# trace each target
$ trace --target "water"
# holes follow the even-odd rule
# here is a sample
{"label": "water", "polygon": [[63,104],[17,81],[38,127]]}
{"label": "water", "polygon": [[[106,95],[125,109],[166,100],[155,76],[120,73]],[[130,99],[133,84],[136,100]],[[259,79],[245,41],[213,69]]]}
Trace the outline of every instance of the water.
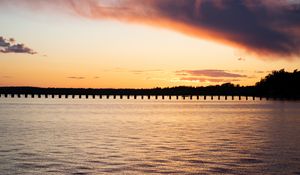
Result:
{"label": "water", "polygon": [[169,100],[160,100],[94,99],[21,99],[0,98],[0,174],[141,174],[296,174],[300,174],[300,103],[283,101],[238,101]]}

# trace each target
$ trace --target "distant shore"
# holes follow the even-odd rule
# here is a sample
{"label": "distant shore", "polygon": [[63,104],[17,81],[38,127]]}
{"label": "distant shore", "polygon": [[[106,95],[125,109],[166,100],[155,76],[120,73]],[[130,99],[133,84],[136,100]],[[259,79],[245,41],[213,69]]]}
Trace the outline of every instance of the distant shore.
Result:
{"label": "distant shore", "polygon": [[0,94],[7,96],[8,94],[12,94],[20,96],[21,94],[28,95],[88,95],[97,96],[95,95],[122,96],[131,96],[129,95],[138,96],[246,96],[272,98],[285,99],[300,100],[300,71],[296,70],[293,72],[287,72],[282,69],[278,71],[274,71],[258,82],[253,86],[244,86],[236,85],[229,83],[225,83],[221,85],[210,86],[202,87],[190,87],[186,86],[172,87],[163,88],[141,89],[122,89],[102,88],[98,89],[88,88],[50,88],[28,87],[0,87]]}

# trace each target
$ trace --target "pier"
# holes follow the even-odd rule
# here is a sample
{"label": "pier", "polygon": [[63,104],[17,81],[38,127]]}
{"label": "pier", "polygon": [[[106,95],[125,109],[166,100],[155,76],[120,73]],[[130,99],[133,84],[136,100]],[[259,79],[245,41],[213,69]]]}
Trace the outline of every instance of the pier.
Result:
{"label": "pier", "polygon": [[0,87],[0,98],[34,98],[41,99],[39,98],[52,99],[109,99],[113,100],[117,99],[142,100],[148,100],[152,99],[157,100],[189,100],[198,101],[196,100],[211,101],[213,100],[218,101],[229,101],[236,100],[240,101],[271,100],[299,100],[300,97],[294,96],[293,97],[264,95],[256,92],[254,87],[232,88],[223,87],[219,87],[209,88],[202,87],[198,88],[186,87],[162,88],[148,89],[90,89],[68,88],[46,88],[24,87]]}
{"label": "pier", "polygon": [[[215,95],[209,95],[209,99],[207,95],[168,95],[168,98],[165,98],[165,95],[127,95],[125,99],[130,100],[149,100],[153,99],[158,100],[202,100],[206,101],[210,100],[211,101],[215,100],[220,101],[229,101],[240,100],[238,101],[244,100],[248,101],[250,97],[246,96],[231,96],[223,95],[225,96]],[[14,94],[1,93],[0,98],[29,98],[33,99],[36,98],[41,99],[39,98],[52,99],[70,99],[82,99],[103,99],[103,95],[91,95],[71,94],[73,95],[67,94],[64,95],[60,94]],[[106,100],[112,99],[114,100],[118,99],[122,100],[124,95],[104,95]],[[268,97],[260,97],[252,96],[253,101],[254,100],[269,100],[270,98]],[[274,100],[279,99],[277,98],[271,98]]]}

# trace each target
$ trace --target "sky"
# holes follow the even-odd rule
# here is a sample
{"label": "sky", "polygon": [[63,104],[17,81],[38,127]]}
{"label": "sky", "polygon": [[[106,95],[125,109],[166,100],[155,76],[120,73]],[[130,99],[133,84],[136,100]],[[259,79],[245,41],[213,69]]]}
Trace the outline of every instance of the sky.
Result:
{"label": "sky", "polygon": [[284,69],[290,71],[300,68],[300,0],[243,0],[147,0],[143,1],[135,0],[0,0],[0,86],[74,87],[91,88],[143,88],[185,86],[204,86],[220,84],[229,82],[242,85],[253,85],[262,78],[274,70]]}

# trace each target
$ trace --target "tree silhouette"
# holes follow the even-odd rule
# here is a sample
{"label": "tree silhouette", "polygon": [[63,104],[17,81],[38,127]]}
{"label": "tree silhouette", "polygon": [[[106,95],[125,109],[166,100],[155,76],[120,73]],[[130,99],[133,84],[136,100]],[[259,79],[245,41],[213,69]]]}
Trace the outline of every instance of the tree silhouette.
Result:
{"label": "tree silhouette", "polygon": [[299,98],[300,96],[300,73],[297,69],[292,72],[287,72],[283,69],[282,69],[278,71],[273,71],[272,73],[268,75],[259,82],[256,83],[257,92],[264,95],[278,97]]}

